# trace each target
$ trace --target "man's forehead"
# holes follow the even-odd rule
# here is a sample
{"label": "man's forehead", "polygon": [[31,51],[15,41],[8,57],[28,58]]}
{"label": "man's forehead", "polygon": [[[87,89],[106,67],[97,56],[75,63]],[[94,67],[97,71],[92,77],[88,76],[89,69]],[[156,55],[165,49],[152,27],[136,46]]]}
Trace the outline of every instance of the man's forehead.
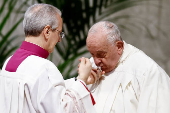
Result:
{"label": "man's forehead", "polygon": [[107,52],[108,48],[108,45],[106,44],[101,44],[97,42],[92,42],[94,43],[89,43],[88,42],[87,47],[90,52],[100,53],[105,52]]}
{"label": "man's forehead", "polygon": [[91,35],[87,37],[87,41],[85,42],[87,42],[87,46],[100,46],[98,47],[103,46],[109,45],[108,44],[106,37],[102,36],[95,34],[97,35]]}
{"label": "man's forehead", "polygon": [[59,30],[62,30],[63,21],[60,15],[57,13],[56,16],[57,14],[58,23],[59,27],[58,25]]}

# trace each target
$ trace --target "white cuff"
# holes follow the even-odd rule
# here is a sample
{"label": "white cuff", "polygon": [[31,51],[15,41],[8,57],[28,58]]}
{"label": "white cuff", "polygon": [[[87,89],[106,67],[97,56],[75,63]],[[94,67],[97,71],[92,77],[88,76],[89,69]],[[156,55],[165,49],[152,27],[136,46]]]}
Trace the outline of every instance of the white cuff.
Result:
{"label": "white cuff", "polygon": [[86,87],[86,84],[83,80],[79,79],[77,79],[77,81],[81,81]]}

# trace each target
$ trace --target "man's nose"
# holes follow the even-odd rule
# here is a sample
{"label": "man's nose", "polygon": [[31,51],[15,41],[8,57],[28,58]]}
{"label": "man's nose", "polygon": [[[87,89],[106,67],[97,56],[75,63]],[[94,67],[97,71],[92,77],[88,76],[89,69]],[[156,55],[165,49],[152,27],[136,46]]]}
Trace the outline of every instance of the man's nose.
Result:
{"label": "man's nose", "polygon": [[101,59],[99,58],[94,57],[94,61],[97,66],[99,66],[100,62],[101,64]]}
{"label": "man's nose", "polygon": [[61,37],[59,36],[58,42],[61,42]]}

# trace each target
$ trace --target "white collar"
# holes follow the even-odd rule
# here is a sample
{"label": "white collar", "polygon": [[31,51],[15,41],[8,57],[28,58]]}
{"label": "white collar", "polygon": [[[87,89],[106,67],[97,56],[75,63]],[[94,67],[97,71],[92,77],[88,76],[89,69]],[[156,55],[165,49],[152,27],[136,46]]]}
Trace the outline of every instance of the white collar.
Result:
{"label": "white collar", "polygon": [[121,64],[132,54],[140,50],[135,47],[129,44],[128,44],[124,41],[123,40],[124,46],[123,52],[116,66],[116,68]]}

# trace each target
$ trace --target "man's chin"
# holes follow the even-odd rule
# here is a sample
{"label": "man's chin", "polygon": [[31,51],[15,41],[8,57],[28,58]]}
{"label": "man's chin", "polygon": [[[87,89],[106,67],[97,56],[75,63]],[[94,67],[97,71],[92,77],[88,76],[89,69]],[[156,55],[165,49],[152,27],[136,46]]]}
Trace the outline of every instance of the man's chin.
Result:
{"label": "man's chin", "polygon": [[100,68],[102,69],[100,70],[105,71],[105,74],[108,70],[108,68],[102,67]]}

